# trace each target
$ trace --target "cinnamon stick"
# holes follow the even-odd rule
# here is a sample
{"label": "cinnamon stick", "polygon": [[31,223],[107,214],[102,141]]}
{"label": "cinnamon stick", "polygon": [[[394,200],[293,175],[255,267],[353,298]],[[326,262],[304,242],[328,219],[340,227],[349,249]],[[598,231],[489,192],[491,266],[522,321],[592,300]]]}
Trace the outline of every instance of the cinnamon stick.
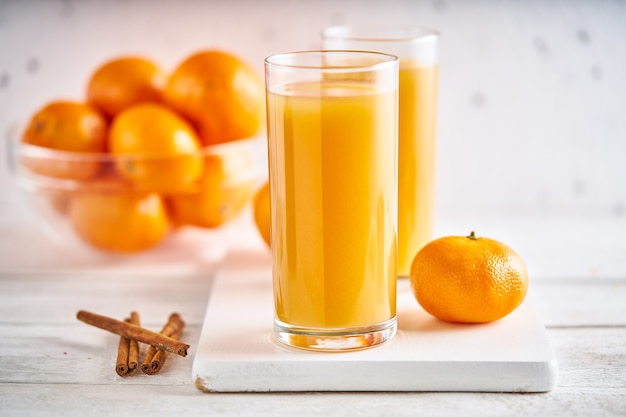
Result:
{"label": "cinnamon stick", "polygon": [[156,373],[162,368],[166,361],[168,356],[168,353],[161,349],[157,349],[150,363],[150,374],[154,374]]}
{"label": "cinnamon stick", "polygon": [[77,319],[91,325],[124,337],[143,343],[151,345],[179,355],[185,357],[190,346],[187,344],[167,336],[156,333],[131,323],[127,323],[108,317],[89,312],[81,309],[77,314]]}
{"label": "cinnamon stick", "polygon": [[[165,350],[152,346],[148,350],[145,356],[141,367],[143,372],[149,375],[151,375],[157,372],[161,369],[167,358],[167,354]],[[162,329],[160,333],[173,339],[178,339],[182,333],[185,323],[177,312],[170,315],[167,323]]]}
{"label": "cinnamon stick", "polygon": [[[157,373],[164,365],[169,355],[170,354],[162,349],[157,349],[152,359],[151,364],[151,368],[152,374]],[[177,339],[180,337],[181,333],[177,332],[170,337]]]}
{"label": "cinnamon stick", "polygon": [[[128,373],[129,369],[128,363],[129,357],[129,344],[130,340],[122,335],[119,340],[117,358],[115,371],[118,375],[124,377]],[[129,322],[129,318],[124,321]]]}
{"label": "cinnamon stick", "polygon": [[[137,340],[129,340],[128,367],[127,374],[133,374],[137,370],[139,359],[139,346]],[[140,320],[139,315],[136,311],[132,311],[130,317],[130,323],[135,325],[140,326]]]}

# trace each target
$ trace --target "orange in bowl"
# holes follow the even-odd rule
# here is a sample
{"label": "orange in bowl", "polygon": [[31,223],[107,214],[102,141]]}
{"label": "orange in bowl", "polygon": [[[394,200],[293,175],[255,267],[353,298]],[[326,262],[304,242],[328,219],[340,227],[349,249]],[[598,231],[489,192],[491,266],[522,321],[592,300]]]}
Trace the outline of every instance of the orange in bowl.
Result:
{"label": "orange in bowl", "polygon": [[165,237],[169,227],[169,223],[164,204],[161,197],[155,193],[105,192],[84,191],[74,194],[71,202],[69,214],[72,225],[79,236],[86,242],[96,248],[108,251],[130,253],[144,250],[153,247]]}
{"label": "orange in bowl", "polygon": [[204,167],[200,144],[195,131],[188,122],[166,107],[155,103],[145,103],[133,106],[125,110],[114,119],[110,128],[108,145],[111,155],[117,158],[116,167],[120,175],[131,181],[144,190],[172,193],[182,191],[192,183],[201,177]]}
{"label": "orange in bowl", "polygon": [[[36,111],[30,119],[21,137],[21,142],[26,145],[29,151],[23,154],[21,162],[40,174],[56,178],[67,179],[87,179],[97,174],[101,167],[96,155],[105,151],[107,142],[107,124],[105,119],[99,111],[87,104],[79,102],[59,100],[50,102]],[[79,154],[88,156],[78,156]]]}
{"label": "orange in bowl", "polygon": [[158,64],[147,58],[136,56],[126,56],[108,60],[98,67],[89,78],[86,91],[87,102],[99,109],[110,119],[130,106],[144,102],[159,102],[167,79],[167,75]]}
{"label": "orange in bowl", "polygon": [[170,196],[169,201],[170,212],[176,225],[190,225],[207,228],[215,228],[236,217],[253,197],[256,180],[256,168],[246,140],[205,148],[205,171],[199,183],[198,191]]}
{"label": "orange in bowl", "polygon": [[164,91],[164,102],[198,126],[201,140],[204,146],[252,137],[257,134],[265,119],[265,94],[263,80],[249,65],[233,54],[216,50],[204,50],[190,56],[178,65],[170,76]]}

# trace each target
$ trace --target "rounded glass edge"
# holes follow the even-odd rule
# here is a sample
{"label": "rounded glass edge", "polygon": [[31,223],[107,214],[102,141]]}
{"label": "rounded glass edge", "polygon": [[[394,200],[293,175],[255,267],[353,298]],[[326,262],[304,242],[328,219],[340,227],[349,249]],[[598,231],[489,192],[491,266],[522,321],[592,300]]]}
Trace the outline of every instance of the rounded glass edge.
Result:
{"label": "rounded glass edge", "polygon": [[325,27],[321,32],[322,39],[335,40],[343,40],[361,42],[388,43],[413,42],[434,41],[438,40],[440,36],[440,32],[434,29],[425,26],[417,25],[393,25],[369,26],[361,25],[357,26],[337,25]]}
{"label": "rounded glass edge", "polygon": [[[320,70],[326,72],[340,72],[360,70],[367,71],[371,71],[383,68],[389,65],[397,65],[400,59],[395,55],[381,52],[353,50],[327,50],[321,49],[319,50],[305,50],[274,54],[269,56],[264,59],[265,67],[268,68],[309,71],[314,70]],[[317,55],[321,57],[325,55],[335,55],[337,56],[342,55],[350,55],[355,57],[360,56],[380,57],[385,59],[379,62],[363,64],[350,65],[325,66],[320,64],[316,65],[310,65],[286,63],[277,62],[278,58],[283,58],[310,55]]]}

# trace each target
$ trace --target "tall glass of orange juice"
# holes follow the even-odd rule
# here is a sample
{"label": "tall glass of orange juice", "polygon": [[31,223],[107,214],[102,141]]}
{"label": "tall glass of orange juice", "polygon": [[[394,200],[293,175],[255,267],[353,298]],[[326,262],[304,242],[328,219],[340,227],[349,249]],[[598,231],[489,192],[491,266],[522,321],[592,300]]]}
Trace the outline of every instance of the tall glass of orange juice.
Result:
{"label": "tall glass of orange juice", "polygon": [[291,346],[322,351],[359,349],[383,343],[396,333],[397,155],[398,57],[380,53],[344,51],[304,51],[270,56],[265,61],[267,100],[269,175],[271,203],[271,240],[275,313],[274,332],[277,340]]}
{"label": "tall glass of orange juice", "polygon": [[398,187],[398,275],[405,278],[409,275],[412,260],[421,247],[432,240],[434,209],[436,115],[438,80],[438,32],[417,26],[361,27],[334,26],[322,30],[323,48],[328,49],[344,49],[378,51],[396,55],[400,60],[399,104]]}

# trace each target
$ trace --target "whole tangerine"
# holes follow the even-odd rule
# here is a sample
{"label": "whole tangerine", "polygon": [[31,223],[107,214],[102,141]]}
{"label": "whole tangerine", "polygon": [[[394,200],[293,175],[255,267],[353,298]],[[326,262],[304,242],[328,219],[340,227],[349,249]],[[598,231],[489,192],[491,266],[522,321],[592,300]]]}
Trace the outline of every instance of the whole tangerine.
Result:
{"label": "whole tangerine", "polygon": [[169,229],[169,223],[165,207],[162,198],[155,193],[105,192],[84,191],[75,195],[71,203],[69,215],[74,229],[81,238],[91,246],[98,249],[112,252],[131,253],[143,251],[156,245],[165,237]]}
{"label": "whole tangerine", "polygon": [[88,102],[100,110],[107,116],[111,118],[130,106],[144,102],[159,102],[168,76],[157,63],[150,59],[138,56],[124,56],[108,60],[95,69],[88,82],[86,92]]}
{"label": "whole tangerine", "polygon": [[154,103],[143,103],[127,108],[114,119],[110,128],[108,144],[110,152],[116,160],[115,166],[121,176],[133,182],[137,189],[170,193],[188,189],[190,185],[201,177],[204,166],[201,144],[193,127],[184,119],[165,106]]}
{"label": "whole tangerine", "polygon": [[65,179],[87,179],[95,175],[102,167],[97,155],[106,151],[107,141],[107,123],[105,118],[97,109],[85,103],[67,100],[59,100],[50,102],[39,109],[32,115],[21,138],[22,143],[44,148],[51,151],[44,155],[31,155],[27,150],[21,162],[37,173],[48,176]]}
{"label": "whole tangerine", "polygon": [[413,293],[416,299],[426,312],[443,321],[465,323],[484,323],[501,319],[516,309],[525,298],[528,287],[528,274],[524,261],[513,249],[498,241],[489,238],[477,237],[473,231],[469,236],[446,236],[430,242],[417,253],[411,265],[410,282]]}
{"label": "whole tangerine", "polygon": [[216,144],[251,137],[257,134],[265,119],[265,92],[262,78],[255,70],[240,58],[230,53],[217,50],[204,50],[189,56],[178,65],[169,77],[164,93],[164,102],[197,125],[204,145]]}

